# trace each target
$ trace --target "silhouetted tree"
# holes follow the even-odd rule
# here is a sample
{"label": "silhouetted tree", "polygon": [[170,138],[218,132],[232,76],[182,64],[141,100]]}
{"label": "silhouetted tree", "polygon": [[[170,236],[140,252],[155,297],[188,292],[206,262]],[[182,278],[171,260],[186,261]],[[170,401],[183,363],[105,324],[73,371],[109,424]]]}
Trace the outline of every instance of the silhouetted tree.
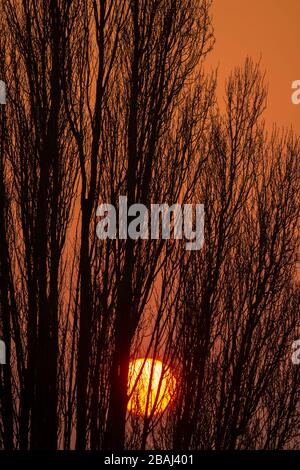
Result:
{"label": "silhouetted tree", "polygon": [[297,227],[299,223],[299,140],[290,133],[281,134],[275,129],[269,137],[259,117],[264,107],[266,92],[259,69],[247,59],[244,70],[237,70],[231,75],[226,88],[226,114],[215,119],[211,137],[213,146],[199,185],[199,193],[206,204],[205,248],[194,257],[183,277],[180,335],[181,351],[181,379],[179,397],[174,420],[173,446],[177,448],[213,448],[217,449],[252,448],[280,448],[295,444],[299,422],[299,370],[291,363],[291,346],[297,330],[299,315],[299,288],[295,275],[295,255],[297,247]]}
{"label": "silhouetted tree", "polygon": [[[0,48],[0,78],[7,83],[7,105],[0,105],[0,333],[6,343],[8,364],[0,369],[0,447],[5,448],[81,449],[210,448],[215,449],[296,447],[298,441],[299,411],[299,369],[291,364],[290,350],[297,328],[299,305],[299,285],[294,274],[299,221],[299,140],[292,132],[266,131],[262,118],[267,93],[259,67],[247,59],[244,69],[235,70],[227,82],[225,111],[220,110],[215,96],[216,76],[204,72],[204,61],[214,42],[210,14],[211,1],[185,0],[68,0],[23,1],[4,0]],[[205,243],[202,250],[187,252],[184,240],[113,239],[97,240],[97,205],[103,202],[118,206],[119,196],[126,196],[128,207],[134,204],[205,204]],[[177,381],[176,392],[164,413],[155,414],[155,407],[142,417],[127,413],[129,362],[138,356],[162,359],[166,374],[171,366]]]}

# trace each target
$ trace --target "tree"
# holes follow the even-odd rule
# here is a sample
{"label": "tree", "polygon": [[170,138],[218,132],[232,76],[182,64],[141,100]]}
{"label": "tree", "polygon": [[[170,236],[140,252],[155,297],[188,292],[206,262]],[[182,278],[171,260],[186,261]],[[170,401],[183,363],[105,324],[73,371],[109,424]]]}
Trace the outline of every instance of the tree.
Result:
{"label": "tree", "polygon": [[299,300],[299,286],[295,279],[295,255],[297,247],[297,226],[299,222],[299,140],[290,133],[282,134],[275,129],[269,138],[259,117],[264,107],[266,93],[259,69],[248,59],[243,70],[238,69],[231,75],[226,88],[226,115],[216,119],[212,134],[213,149],[201,179],[199,191],[206,203],[206,240],[204,250],[194,257],[183,280],[180,333],[181,353],[181,374],[180,397],[174,419],[173,447],[178,448],[209,448],[222,449],[281,448],[296,444],[297,432],[295,423],[299,421],[299,409],[297,402],[299,395],[299,371],[291,362],[291,346],[297,329]]}
{"label": "tree", "polygon": [[[0,333],[7,347],[7,365],[0,371],[0,446],[6,449],[75,449],[216,448],[284,448],[297,445],[299,370],[291,365],[289,352],[296,329],[300,287],[295,277],[295,257],[299,220],[299,139],[291,132],[267,134],[261,115],[265,107],[266,91],[260,69],[248,59],[243,70],[235,70],[226,84],[226,111],[220,111],[215,95],[216,75],[204,73],[204,61],[214,42],[209,0],[87,0],[48,0],[41,2],[5,0],[0,52],[1,79],[7,83],[7,105],[1,105],[0,180]],[[149,208],[151,204],[205,204],[205,245],[201,251],[186,251],[185,240],[129,238],[97,240],[97,205],[110,202],[118,209],[119,196],[127,197],[128,208],[138,202]],[[177,391],[164,413],[156,414],[154,408],[142,417],[127,413],[129,361],[141,356],[162,359],[165,373],[171,367],[177,379]]]}
{"label": "tree", "polygon": [[1,181],[8,177],[12,188],[7,215],[12,218],[7,234],[11,239],[7,257],[11,277],[10,294],[11,310],[14,316],[8,321],[13,327],[10,332],[10,342],[14,339],[15,345],[16,363],[10,374],[17,374],[16,409],[12,415],[17,414],[18,426],[15,432],[15,442],[19,442],[20,448],[56,448],[58,431],[58,383],[60,292],[60,271],[62,267],[62,255],[74,195],[73,190],[76,179],[76,163],[70,142],[66,116],[63,109],[61,73],[65,66],[64,43],[69,7],[53,0],[33,6],[28,0],[16,5],[10,1],[5,2],[7,33],[4,66],[6,81],[8,85],[8,117],[6,125],[7,140],[4,151],[5,167]]}

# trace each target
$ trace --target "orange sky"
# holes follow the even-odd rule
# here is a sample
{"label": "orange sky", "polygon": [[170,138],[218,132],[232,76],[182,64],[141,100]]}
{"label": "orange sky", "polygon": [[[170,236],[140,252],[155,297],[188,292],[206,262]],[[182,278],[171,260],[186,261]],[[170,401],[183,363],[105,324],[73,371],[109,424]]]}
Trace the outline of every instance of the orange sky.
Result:
{"label": "orange sky", "polygon": [[219,65],[219,73],[220,93],[224,82],[224,78],[234,66],[243,64],[246,54],[256,60],[261,59],[262,69],[266,71],[266,79],[269,84],[269,91],[268,106],[265,116],[269,124],[276,122],[281,125],[288,126],[292,125],[295,131],[300,135],[300,105],[293,105],[291,101],[291,85],[294,80],[300,80],[300,0],[213,0],[212,10],[216,41],[213,51],[208,59],[208,63],[214,67]]}

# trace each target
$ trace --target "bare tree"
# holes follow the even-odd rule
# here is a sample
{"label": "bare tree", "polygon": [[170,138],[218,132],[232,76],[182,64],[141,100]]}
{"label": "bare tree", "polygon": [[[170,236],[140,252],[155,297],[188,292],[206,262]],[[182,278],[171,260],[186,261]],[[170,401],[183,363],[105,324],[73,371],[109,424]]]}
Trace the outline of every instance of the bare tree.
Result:
{"label": "bare tree", "polygon": [[16,438],[21,448],[27,448],[29,444],[33,448],[56,448],[58,431],[58,410],[59,306],[60,300],[59,283],[62,255],[74,193],[73,189],[76,179],[76,161],[73,157],[66,117],[63,108],[61,73],[65,66],[64,43],[69,6],[53,0],[35,5],[27,1],[21,3],[5,2],[7,29],[7,43],[4,67],[6,71],[5,75],[8,85],[8,109],[6,153],[6,175],[11,179],[12,188],[10,206],[12,241],[9,254],[13,291],[10,297],[15,317],[10,337],[15,339],[16,369],[18,373],[17,404],[18,427],[16,431]]}
{"label": "bare tree", "polygon": [[177,448],[214,448],[218,449],[251,448],[281,448],[292,443],[297,433],[295,425],[299,420],[298,395],[299,372],[291,362],[291,346],[298,322],[299,290],[295,281],[295,257],[299,219],[299,140],[290,133],[281,135],[276,129],[268,139],[259,118],[264,106],[265,90],[258,67],[247,60],[244,70],[236,70],[229,79],[226,90],[227,107],[225,116],[216,119],[212,135],[213,149],[200,184],[200,193],[206,202],[206,227],[205,248],[194,259],[185,277],[182,296],[181,373],[180,397],[174,425],[173,446]]}
{"label": "bare tree", "polygon": [[[0,333],[6,343],[8,364],[0,370],[0,446],[4,448],[122,449],[169,448],[187,449],[282,448],[297,446],[299,418],[299,370],[290,363],[290,346],[297,327],[299,304],[299,285],[294,273],[299,220],[299,139],[290,132],[267,133],[262,118],[267,92],[258,66],[247,60],[244,69],[234,70],[226,85],[226,109],[222,113],[215,98],[216,76],[205,74],[203,63],[214,42],[210,13],[210,0],[88,0],[4,1],[5,19],[0,40],[0,76],[8,85],[7,105],[1,105],[0,178]],[[119,207],[119,196],[126,196],[128,208],[136,203],[205,204],[205,245],[201,251],[186,251],[185,241],[143,238],[131,239],[127,234],[115,239],[97,240],[97,205],[103,202]],[[130,390],[127,382],[130,361],[140,357],[163,360],[162,378],[171,368],[176,378],[176,392],[164,412],[157,414],[148,387],[146,412],[142,416],[127,412]]]}

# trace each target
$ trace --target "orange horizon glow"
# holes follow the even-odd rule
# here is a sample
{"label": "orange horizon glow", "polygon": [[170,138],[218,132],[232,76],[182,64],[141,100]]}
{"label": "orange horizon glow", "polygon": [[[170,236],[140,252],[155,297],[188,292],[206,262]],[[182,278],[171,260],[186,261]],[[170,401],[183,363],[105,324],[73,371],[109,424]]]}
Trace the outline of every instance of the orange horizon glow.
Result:
{"label": "orange horizon glow", "polygon": [[127,408],[130,413],[139,416],[148,416],[157,415],[163,413],[172,400],[174,396],[176,388],[176,380],[169,367],[166,367],[160,360],[148,358],[141,358],[131,361],[129,365],[128,386],[129,399]]}

